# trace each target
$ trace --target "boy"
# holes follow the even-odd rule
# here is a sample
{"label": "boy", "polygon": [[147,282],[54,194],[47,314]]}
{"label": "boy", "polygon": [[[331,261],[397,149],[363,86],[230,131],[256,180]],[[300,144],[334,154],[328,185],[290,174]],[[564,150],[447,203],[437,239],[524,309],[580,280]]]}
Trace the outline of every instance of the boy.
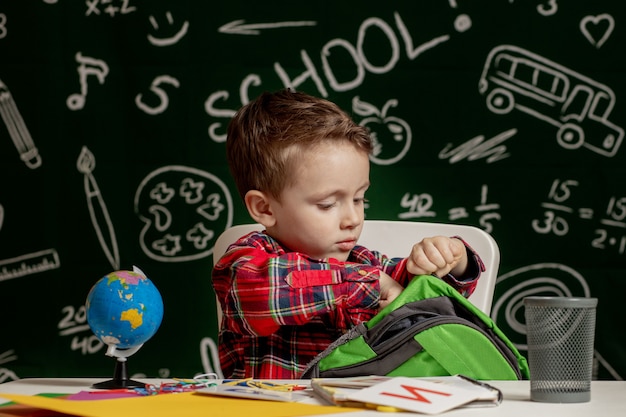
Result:
{"label": "boy", "polygon": [[251,217],[266,228],[263,232],[255,232],[242,237],[230,247],[214,268],[213,285],[221,305],[223,316],[219,338],[220,361],[225,378],[260,378],[297,379],[310,360],[351,327],[370,318],[395,298],[414,275],[431,274],[441,277],[466,296],[471,294],[484,267],[480,259],[461,239],[438,236],[425,239],[414,245],[408,257],[391,259],[382,254],[357,245],[364,219],[365,194],[369,186],[369,154],[373,147],[367,130],[353,122],[349,116],[332,102],[285,89],[275,93],[265,93],[239,110],[229,124],[226,144],[229,167]]}

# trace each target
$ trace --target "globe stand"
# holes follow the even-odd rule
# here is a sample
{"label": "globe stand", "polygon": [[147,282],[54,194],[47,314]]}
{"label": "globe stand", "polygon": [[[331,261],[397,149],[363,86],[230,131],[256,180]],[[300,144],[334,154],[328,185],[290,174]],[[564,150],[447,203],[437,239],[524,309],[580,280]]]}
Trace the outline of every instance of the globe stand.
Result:
{"label": "globe stand", "polygon": [[113,379],[93,384],[91,388],[98,389],[112,389],[135,388],[144,388],[147,384],[137,381],[128,378],[127,365],[127,357],[135,353],[142,345],[124,350],[120,351],[114,345],[110,345],[105,355],[111,356],[116,358],[116,362]]}

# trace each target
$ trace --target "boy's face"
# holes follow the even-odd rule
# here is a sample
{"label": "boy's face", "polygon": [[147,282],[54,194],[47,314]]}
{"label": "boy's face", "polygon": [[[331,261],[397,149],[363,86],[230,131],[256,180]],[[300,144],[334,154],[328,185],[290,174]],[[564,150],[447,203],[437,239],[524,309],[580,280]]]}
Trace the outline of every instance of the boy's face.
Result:
{"label": "boy's face", "polygon": [[275,224],[267,229],[268,234],[278,240],[290,250],[303,253],[317,259],[334,258],[344,262],[360,236],[364,218],[364,195],[369,186],[369,159],[367,153],[348,143],[338,142],[329,145],[323,145],[306,152],[304,157],[299,160],[290,185],[282,191],[280,202],[270,198]]}

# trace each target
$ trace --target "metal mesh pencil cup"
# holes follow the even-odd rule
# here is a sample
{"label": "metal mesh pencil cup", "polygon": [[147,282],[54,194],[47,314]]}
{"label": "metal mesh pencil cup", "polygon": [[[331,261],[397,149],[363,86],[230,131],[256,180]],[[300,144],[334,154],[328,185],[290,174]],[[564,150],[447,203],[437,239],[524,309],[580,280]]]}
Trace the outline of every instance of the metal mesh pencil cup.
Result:
{"label": "metal mesh pencil cup", "polygon": [[590,400],[590,393],[593,359],[597,298],[541,297],[526,297],[524,301],[528,350],[528,359],[530,371],[531,400],[543,402],[566,403],[586,402]]}

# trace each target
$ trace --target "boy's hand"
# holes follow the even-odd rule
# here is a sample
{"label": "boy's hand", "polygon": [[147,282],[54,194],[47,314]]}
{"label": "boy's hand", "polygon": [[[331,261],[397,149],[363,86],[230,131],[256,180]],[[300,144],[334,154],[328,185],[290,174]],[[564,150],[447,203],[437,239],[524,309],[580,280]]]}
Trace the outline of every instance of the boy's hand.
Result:
{"label": "boy's hand", "polygon": [[400,284],[383,271],[380,271],[379,284],[380,282],[380,290],[379,309],[382,309],[392,302],[404,289]]}
{"label": "boy's hand", "polygon": [[406,270],[410,273],[416,275],[433,275],[440,277],[450,273],[456,276],[461,276],[467,268],[468,260],[465,246],[461,240],[442,236],[434,236],[436,237],[425,238],[420,242],[414,245],[410,255],[407,260]]}

